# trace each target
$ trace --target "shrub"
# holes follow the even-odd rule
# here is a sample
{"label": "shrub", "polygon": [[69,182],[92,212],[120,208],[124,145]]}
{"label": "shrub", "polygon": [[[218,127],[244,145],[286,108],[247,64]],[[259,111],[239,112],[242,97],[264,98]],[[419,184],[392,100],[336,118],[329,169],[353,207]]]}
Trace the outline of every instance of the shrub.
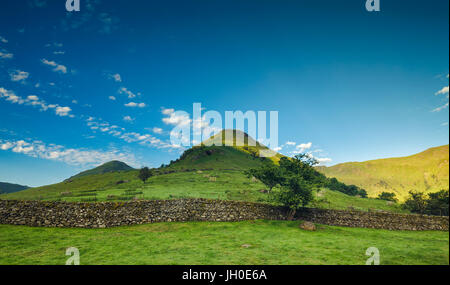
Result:
{"label": "shrub", "polygon": [[396,202],[398,201],[396,197],[395,198],[396,194],[395,193],[387,192],[383,192],[378,195],[377,199],[389,201]]}

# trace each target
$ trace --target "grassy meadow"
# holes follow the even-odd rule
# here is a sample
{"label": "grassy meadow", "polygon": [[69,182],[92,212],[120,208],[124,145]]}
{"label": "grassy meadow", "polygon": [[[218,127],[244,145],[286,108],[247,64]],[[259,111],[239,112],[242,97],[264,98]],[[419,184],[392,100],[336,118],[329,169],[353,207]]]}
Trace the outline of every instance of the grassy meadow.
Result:
{"label": "grassy meadow", "polygon": [[252,264],[295,264],[299,265],[338,264],[364,265],[367,258],[365,254],[367,247],[378,247],[380,254],[380,261],[382,265],[438,264],[449,265],[449,232],[421,231],[395,231],[341,227],[318,225],[317,232],[305,231],[298,228],[300,221],[247,221],[245,222],[213,222],[161,223],[103,229],[43,228],[37,228],[22,226],[0,225],[0,264],[42,264],[63,265],[67,259],[65,252],[68,247],[77,247],[80,252],[80,261],[81,265],[100,264],[204,264],[212,265],[229,264],[235,265]]}

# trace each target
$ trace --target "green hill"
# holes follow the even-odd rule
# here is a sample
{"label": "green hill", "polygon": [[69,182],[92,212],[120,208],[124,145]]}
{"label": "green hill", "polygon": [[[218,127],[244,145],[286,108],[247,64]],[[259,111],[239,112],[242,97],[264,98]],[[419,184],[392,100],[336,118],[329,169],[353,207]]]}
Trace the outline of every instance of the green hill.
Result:
{"label": "green hill", "polygon": [[30,188],[27,186],[25,186],[17,184],[8,183],[4,182],[0,182],[0,193],[12,193],[24,190]]}
{"label": "green hill", "polygon": [[[183,169],[214,170],[244,170],[261,166],[266,163],[276,163],[282,156],[256,141],[245,133],[237,130],[224,130],[203,142],[185,151],[177,161],[172,161],[166,168],[177,170]],[[236,142],[239,135],[243,137],[243,144],[237,144]],[[274,156],[269,157],[260,157],[261,153],[269,153]]]}
{"label": "green hill", "polygon": [[102,174],[110,172],[127,171],[133,170],[135,169],[129,166],[125,163],[120,161],[111,161],[97,167],[80,173],[76,175],[69,178],[69,180],[71,180],[75,178],[97,174]]}
{"label": "green hill", "polygon": [[356,185],[365,189],[372,198],[383,192],[394,192],[401,201],[407,197],[410,190],[425,192],[429,193],[439,191],[443,189],[449,189],[449,145],[442,146],[431,148],[423,152],[413,155],[405,157],[381,159],[362,162],[351,162],[339,164],[329,167],[318,167],[317,169],[329,177],[335,177],[344,183]]}
{"label": "green hill", "polygon": [[[90,202],[103,201],[123,201],[135,199],[203,198],[263,202],[270,202],[270,198],[261,182],[247,177],[243,172],[247,169],[278,161],[281,155],[277,154],[271,158],[259,158],[259,151],[269,151],[266,147],[253,141],[254,146],[248,146],[249,140],[251,145],[253,139],[245,134],[245,146],[236,146],[233,138],[233,146],[219,146],[225,143],[224,131],[204,143],[187,150],[179,158],[168,165],[154,170],[154,175],[145,184],[138,179],[138,170],[130,170],[126,167],[129,171],[114,171],[122,168],[110,168],[111,165],[124,165],[117,162],[109,163],[91,170],[83,172],[60,183],[29,189],[25,191],[0,196],[0,198],[5,199],[80,201]],[[375,199],[365,199],[326,189],[322,189],[315,194],[316,200],[313,207],[344,209],[350,207],[362,210],[381,210],[397,212],[402,211],[398,205]]]}

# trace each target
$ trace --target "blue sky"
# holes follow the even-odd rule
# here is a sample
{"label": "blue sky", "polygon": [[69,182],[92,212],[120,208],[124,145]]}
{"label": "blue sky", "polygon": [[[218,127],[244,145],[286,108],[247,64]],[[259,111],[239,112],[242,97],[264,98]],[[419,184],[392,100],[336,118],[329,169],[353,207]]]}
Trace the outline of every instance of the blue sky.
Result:
{"label": "blue sky", "polygon": [[279,143],[284,154],[291,155],[297,150],[308,151],[328,165],[339,163],[413,154],[434,146],[448,144],[448,104],[449,4],[447,0],[419,1],[381,0],[381,12],[366,12],[364,0],[287,1],[281,0],[127,1],[81,0],[81,12],[65,12],[65,1],[35,0],[18,0],[2,2],[0,12],[0,181],[19,183],[34,186],[58,182],[80,171],[113,159],[120,159],[136,167],[144,165],[156,167],[178,157],[181,150],[170,145],[172,109],[192,112],[192,104],[199,101],[206,110],[229,111],[274,110],[279,112]]}

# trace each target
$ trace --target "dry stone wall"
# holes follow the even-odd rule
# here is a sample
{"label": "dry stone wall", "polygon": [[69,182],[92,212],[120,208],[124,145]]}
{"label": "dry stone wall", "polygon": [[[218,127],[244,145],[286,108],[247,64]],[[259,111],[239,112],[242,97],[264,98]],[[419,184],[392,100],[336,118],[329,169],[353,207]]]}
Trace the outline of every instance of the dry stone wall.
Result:
{"label": "dry stone wall", "polygon": [[[0,224],[25,225],[31,226],[58,227],[101,228],[159,222],[184,221],[237,221],[262,219],[271,220],[286,220],[286,209],[265,204],[245,202],[201,199],[179,199],[177,200],[161,200],[117,202],[82,203],[60,202],[26,201],[0,200]],[[448,231],[449,221],[448,217],[443,217],[353,211],[345,211],[322,209],[312,209],[308,208],[297,212],[296,218],[321,224],[341,226],[375,228],[394,230],[443,230]]]}

